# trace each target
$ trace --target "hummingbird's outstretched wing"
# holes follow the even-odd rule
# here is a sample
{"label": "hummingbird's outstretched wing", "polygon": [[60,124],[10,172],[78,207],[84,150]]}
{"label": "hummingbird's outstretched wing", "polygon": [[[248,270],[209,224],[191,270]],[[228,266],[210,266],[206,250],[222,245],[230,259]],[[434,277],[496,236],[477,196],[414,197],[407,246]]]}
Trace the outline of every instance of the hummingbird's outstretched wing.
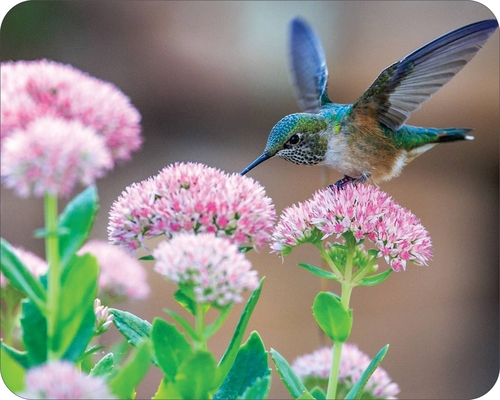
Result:
{"label": "hummingbird's outstretched wing", "polygon": [[299,18],[292,19],[290,30],[290,59],[291,67],[296,94],[300,109],[304,112],[316,113],[323,104],[331,102],[328,97],[327,92],[327,84],[328,74],[324,52],[319,38],[309,25],[303,20]]}
{"label": "hummingbird's outstretched wing", "polygon": [[494,19],[477,22],[457,29],[442,36],[423,46],[384,70],[353,106],[351,117],[355,118],[358,113],[375,118],[380,123],[393,130],[398,130],[410,116],[411,112],[416,110],[465,66],[474,56],[498,27],[498,22]]}

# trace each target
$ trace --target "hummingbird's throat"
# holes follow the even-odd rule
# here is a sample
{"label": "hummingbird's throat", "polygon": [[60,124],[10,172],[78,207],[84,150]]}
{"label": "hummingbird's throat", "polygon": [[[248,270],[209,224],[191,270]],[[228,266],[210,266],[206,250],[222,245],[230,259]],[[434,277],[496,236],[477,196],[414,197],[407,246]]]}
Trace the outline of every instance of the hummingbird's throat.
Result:
{"label": "hummingbird's throat", "polygon": [[319,153],[315,153],[311,151],[307,148],[293,148],[291,149],[283,149],[278,152],[277,156],[293,163],[300,165],[316,165],[324,160],[324,156]]}

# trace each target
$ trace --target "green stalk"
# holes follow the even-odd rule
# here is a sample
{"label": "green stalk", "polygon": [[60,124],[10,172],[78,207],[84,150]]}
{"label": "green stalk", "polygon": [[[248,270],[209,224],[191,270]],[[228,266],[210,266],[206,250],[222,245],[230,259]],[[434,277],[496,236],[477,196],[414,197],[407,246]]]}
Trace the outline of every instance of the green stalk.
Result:
{"label": "green stalk", "polygon": [[361,280],[368,274],[374,272],[375,270],[373,267],[377,261],[377,257],[373,256],[372,258],[362,270],[357,272],[354,276],[352,280],[352,281],[354,285],[358,285]]}
{"label": "green stalk", "polygon": [[56,195],[45,194],[45,225],[46,235],[45,239],[46,255],[46,259],[49,267],[48,274],[48,292],[46,317],[47,323],[47,347],[49,360],[56,360],[57,356],[54,350],[55,346],[54,337],[58,313],[60,292],[61,288],[61,272],[59,256],[59,243],[57,230],[58,200]]}
{"label": "green stalk", "polygon": [[[345,273],[342,280],[340,281],[341,285],[341,300],[342,304],[346,310],[349,310],[349,304],[352,291],[354,286],[352,280],[353,261],[356,247],[356,243],[352,235],[345,235],[347,247],[346,263],[345,268]],[[334,344],[333,349],[332,364],[329,379],[326,397],[328,399],[336,399],[338,381],[343,343],[339,342]]]}
{"label": "green stalk", "polygon": [[338,382],[339,373],[342,350],[342,343],[334,343],[333,350],[332,364],[329,379],[326,397],[326,399],[336,399],[337,386]]}
{"label": "green stalk", "polygon": [[195,345],[196,349],[201,350],[207,350],[207,342],[204,334],[205,326],[205,321],[204,314],[205,316],[204,305],[201,303],[196,303],[195,329],[196,329],[198,340]]}
{"label": "green stalk", "polygon": [[316,246],[320,251],[323,260],[326,261],[330,268],[340,281],[342,281],[343,277],[342,273],[340,271],[335,264],[328,254],[328,253],[324,248],[320,241],[319,243],[314,243]]}

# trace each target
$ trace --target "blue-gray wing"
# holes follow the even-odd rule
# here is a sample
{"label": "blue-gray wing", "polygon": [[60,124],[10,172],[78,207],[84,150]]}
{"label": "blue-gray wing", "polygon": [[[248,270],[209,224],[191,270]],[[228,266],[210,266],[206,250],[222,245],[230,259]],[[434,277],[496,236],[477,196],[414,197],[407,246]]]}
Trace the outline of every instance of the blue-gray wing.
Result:
{"label": "blue-gray wing", "polygon": [[398,130],[410,116],[411,112],[416,110],[465,66],[483,46],[486,41],[498,27],[498,22],[492,19],[477,22],[460,28],[446,34],[423,46],[384,70],[353,106],[353,118],[358,113],[373,117],[380,123],[393,130]]}
{"label": "blue-gray wing", "polygon": [[291,23],[290,34],[290,61],[296,95],[300,109],[304,112],[316,113],[322,105],[330,101],[327,95],[327,82],[328,74],[324,52],[320,41],[318,37],[307,22],[299,18],[294,18]]}

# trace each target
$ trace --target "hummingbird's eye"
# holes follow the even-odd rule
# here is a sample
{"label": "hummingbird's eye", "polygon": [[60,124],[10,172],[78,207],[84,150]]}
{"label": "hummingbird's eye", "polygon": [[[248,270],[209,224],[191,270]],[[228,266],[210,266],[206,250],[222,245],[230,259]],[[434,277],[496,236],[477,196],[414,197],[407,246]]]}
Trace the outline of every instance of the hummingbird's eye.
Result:
{"label": "hummingbird's eye", "polygon": [[297,134],[293,134],[289,139],[286,144],[286,147],[291,147],[295,146],[299,144],[301,140],[301,136]]}

